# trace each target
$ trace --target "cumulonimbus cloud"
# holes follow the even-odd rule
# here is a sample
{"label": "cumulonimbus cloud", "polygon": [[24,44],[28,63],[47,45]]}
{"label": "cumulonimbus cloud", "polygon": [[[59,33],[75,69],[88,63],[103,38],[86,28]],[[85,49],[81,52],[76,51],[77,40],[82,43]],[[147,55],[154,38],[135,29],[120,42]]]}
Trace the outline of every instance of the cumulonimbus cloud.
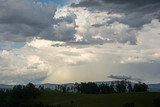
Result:
{"label": "cumulonimbus cloud", "polygon": [[[33,0],[2,0],[0,3],[0,40],[5,41],[24,42],[34,38],[35,37],[48,40],[61,41],[73,43],[84,44],[100,44],[117,42],[122,43],[128,43],[132,45],[135,45],[137,41],[137,33],[141,28],[144,24],[150,23],[154,18],[159,18],[159,12],[160,2],[156,0],[151,1],[151,0],[148,1],[144,0],[140,1],[136,0],[131,1],[121,0],[117,2],[116,0],[83,0],[77,4],[73,4],[70,6],[62,8],[58,8],[54,4],[50,3],[46,3],[46,4],[38,2],[34,2]],[[137,3],[140,5],[135,5]]]}
{"label": "cumulonimbus cloud", "polygon": [[[0,77],[1,83],[25,83],[30,81],[41,82],[64,82],[73,80],[77,81],[77,78],[86,80],[95,80],[106,79],[105,74],[120,73],[130,71],[130,73],[137,75],[141,74],[140,78],[143,77],[144,72],[148,75],[145,79],[154,74],[158,74],[160,58],[160,38],[159,31],[160,27],[159,16],[160,5],[159,0],[119,0],[84,0],[79,3],[73,4],[70,6],[61,7],[57,8],[53,3],[43,3],[35,2],[32,0],[1,0],[0,3],[0,66]],[[21,48],[17,48],[17,43],[14,47],[8,48],[8,44],[13,42],[22,43]],[[125,77],[134,80],[136,79],[132,77]],[[123,70],[123,66],[128,67],[127,69]],[[95,74],[93,77],[89,77],[91,74]],[[156,75],[157,82],[159,75]],[[151,81],[154,81],[153,78],[150,78]],[[150,67],[146,65],[154,65]],[[118,66],[116,70],[116,66]]]}

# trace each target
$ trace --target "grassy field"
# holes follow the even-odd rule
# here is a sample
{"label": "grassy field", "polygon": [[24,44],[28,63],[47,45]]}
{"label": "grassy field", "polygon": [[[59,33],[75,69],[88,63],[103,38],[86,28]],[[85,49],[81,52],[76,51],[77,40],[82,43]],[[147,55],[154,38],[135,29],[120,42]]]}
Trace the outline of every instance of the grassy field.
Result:
{"label": "grassy field", "polygon": [[134,103],[135,105],[135,107],[154,107],[153,104],[153,100],[156,98],[160,98],[160,93],[132,93],[114,94],[108,94],[94,95],[90,94],[92,95],[69,93],[63,93],[51,91],[47,91],[47,92],[42,93],[40,97],[33,102],[41,102],[45,104],[53,105],[56,107],[123,107],[124,104],[129,103]]}

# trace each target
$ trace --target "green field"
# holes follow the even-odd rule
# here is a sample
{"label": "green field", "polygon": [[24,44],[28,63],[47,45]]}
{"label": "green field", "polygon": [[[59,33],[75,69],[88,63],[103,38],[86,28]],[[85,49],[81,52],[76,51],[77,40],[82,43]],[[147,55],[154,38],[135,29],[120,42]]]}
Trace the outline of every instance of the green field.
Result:
{"label": "green field", "polygon": [[43,92],[38,98],[33,101],[36,102],[41,102],[48,105],[52,105],[56,107],[123,107],[124,104],[129,103],[134,103],[135,107],[154,107],[153,104],[153,100],[156,98],[160,98],[160,93],[148,93],[150,92],[142,93],[133,93],[111,94],[100,94],[96,95],[90,94],[83,94],[69,93],[65,93],[50,91],[45,91],[47,92]]}

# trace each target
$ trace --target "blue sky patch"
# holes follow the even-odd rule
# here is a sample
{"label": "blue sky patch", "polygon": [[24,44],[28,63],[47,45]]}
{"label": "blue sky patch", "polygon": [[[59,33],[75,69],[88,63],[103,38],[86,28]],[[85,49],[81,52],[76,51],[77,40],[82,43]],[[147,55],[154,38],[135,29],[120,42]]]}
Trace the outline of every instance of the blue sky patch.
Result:
{"label": "blue sky patch", "polygon": [[54,3],[60,6],[62,6],[66,5],[69,1],[70,0],[35,0],[33,1],[45,3],[51,2],[55,2]]}

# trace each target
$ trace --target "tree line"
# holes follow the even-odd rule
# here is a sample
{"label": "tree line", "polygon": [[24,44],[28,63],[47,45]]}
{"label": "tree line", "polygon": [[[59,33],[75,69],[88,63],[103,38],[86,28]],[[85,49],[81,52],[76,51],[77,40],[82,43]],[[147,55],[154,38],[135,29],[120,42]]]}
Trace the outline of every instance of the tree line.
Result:
{"label": "tree line", "polygon": [[132,84],[131,82],[124,80],[122,81],[112,82],[111,84],[103,83],[99,85],[93,82],[83,83],[75,83],[75,88],[76,88],[78,92],[86,94],[101,94],[114,93],[118,93],[133,92],[147,92],[148,90],[148,86],[144,83],[138,82],[140,83]]}
{"label": "tree line", "polygon": [[[18,85],[14,86],[12,90],[1,89],[0,92],[0,107],[57,107],[58,105],[57,106],[53,105],[44,105],[43,103],[39,102],[37,103],[33,102],[34,100],[35,99],[41,95],[43,93],[44,93],[49,90],[51,90],[47,88],[46,90],[43,86],[39,86],[38,89],[34,84],[30,83],[26,85]],[[75,90],[74,92],[86,94],[101,94],[118,93],[135,92],[145,92],[148,90],[148,86],[144,83],[138,83],[133,85],[131,82],[127,81],[119,81],[115,82],[117,83],[113,82],[110,84],[104,84],[106,83],[99,84],[99,85],[93,82],[83,83],[75,83],[74,86],[75,87],[69,88],[67,86],[61,85],[58,86],[58,90],[56,88],[55,91],[58,91],[65,93],[68,92],[70,92],[70,89],[74,89]],[[32,102],[28,102],[31,101],[32,101]]]}
{"label": "tree line", "polygon": [[0,91],[0,107],[50,107],[50,106],[42,104],[43,103],[32,103],[28,102],[30,101],[37,98],[37,97],[41,95],[41,92],[39,88],[36,88],[34,84],[30,83],[28,83],[28,84],[24,86],[25,85],[18,85],[14,86],[12,90],[2,89]]}

